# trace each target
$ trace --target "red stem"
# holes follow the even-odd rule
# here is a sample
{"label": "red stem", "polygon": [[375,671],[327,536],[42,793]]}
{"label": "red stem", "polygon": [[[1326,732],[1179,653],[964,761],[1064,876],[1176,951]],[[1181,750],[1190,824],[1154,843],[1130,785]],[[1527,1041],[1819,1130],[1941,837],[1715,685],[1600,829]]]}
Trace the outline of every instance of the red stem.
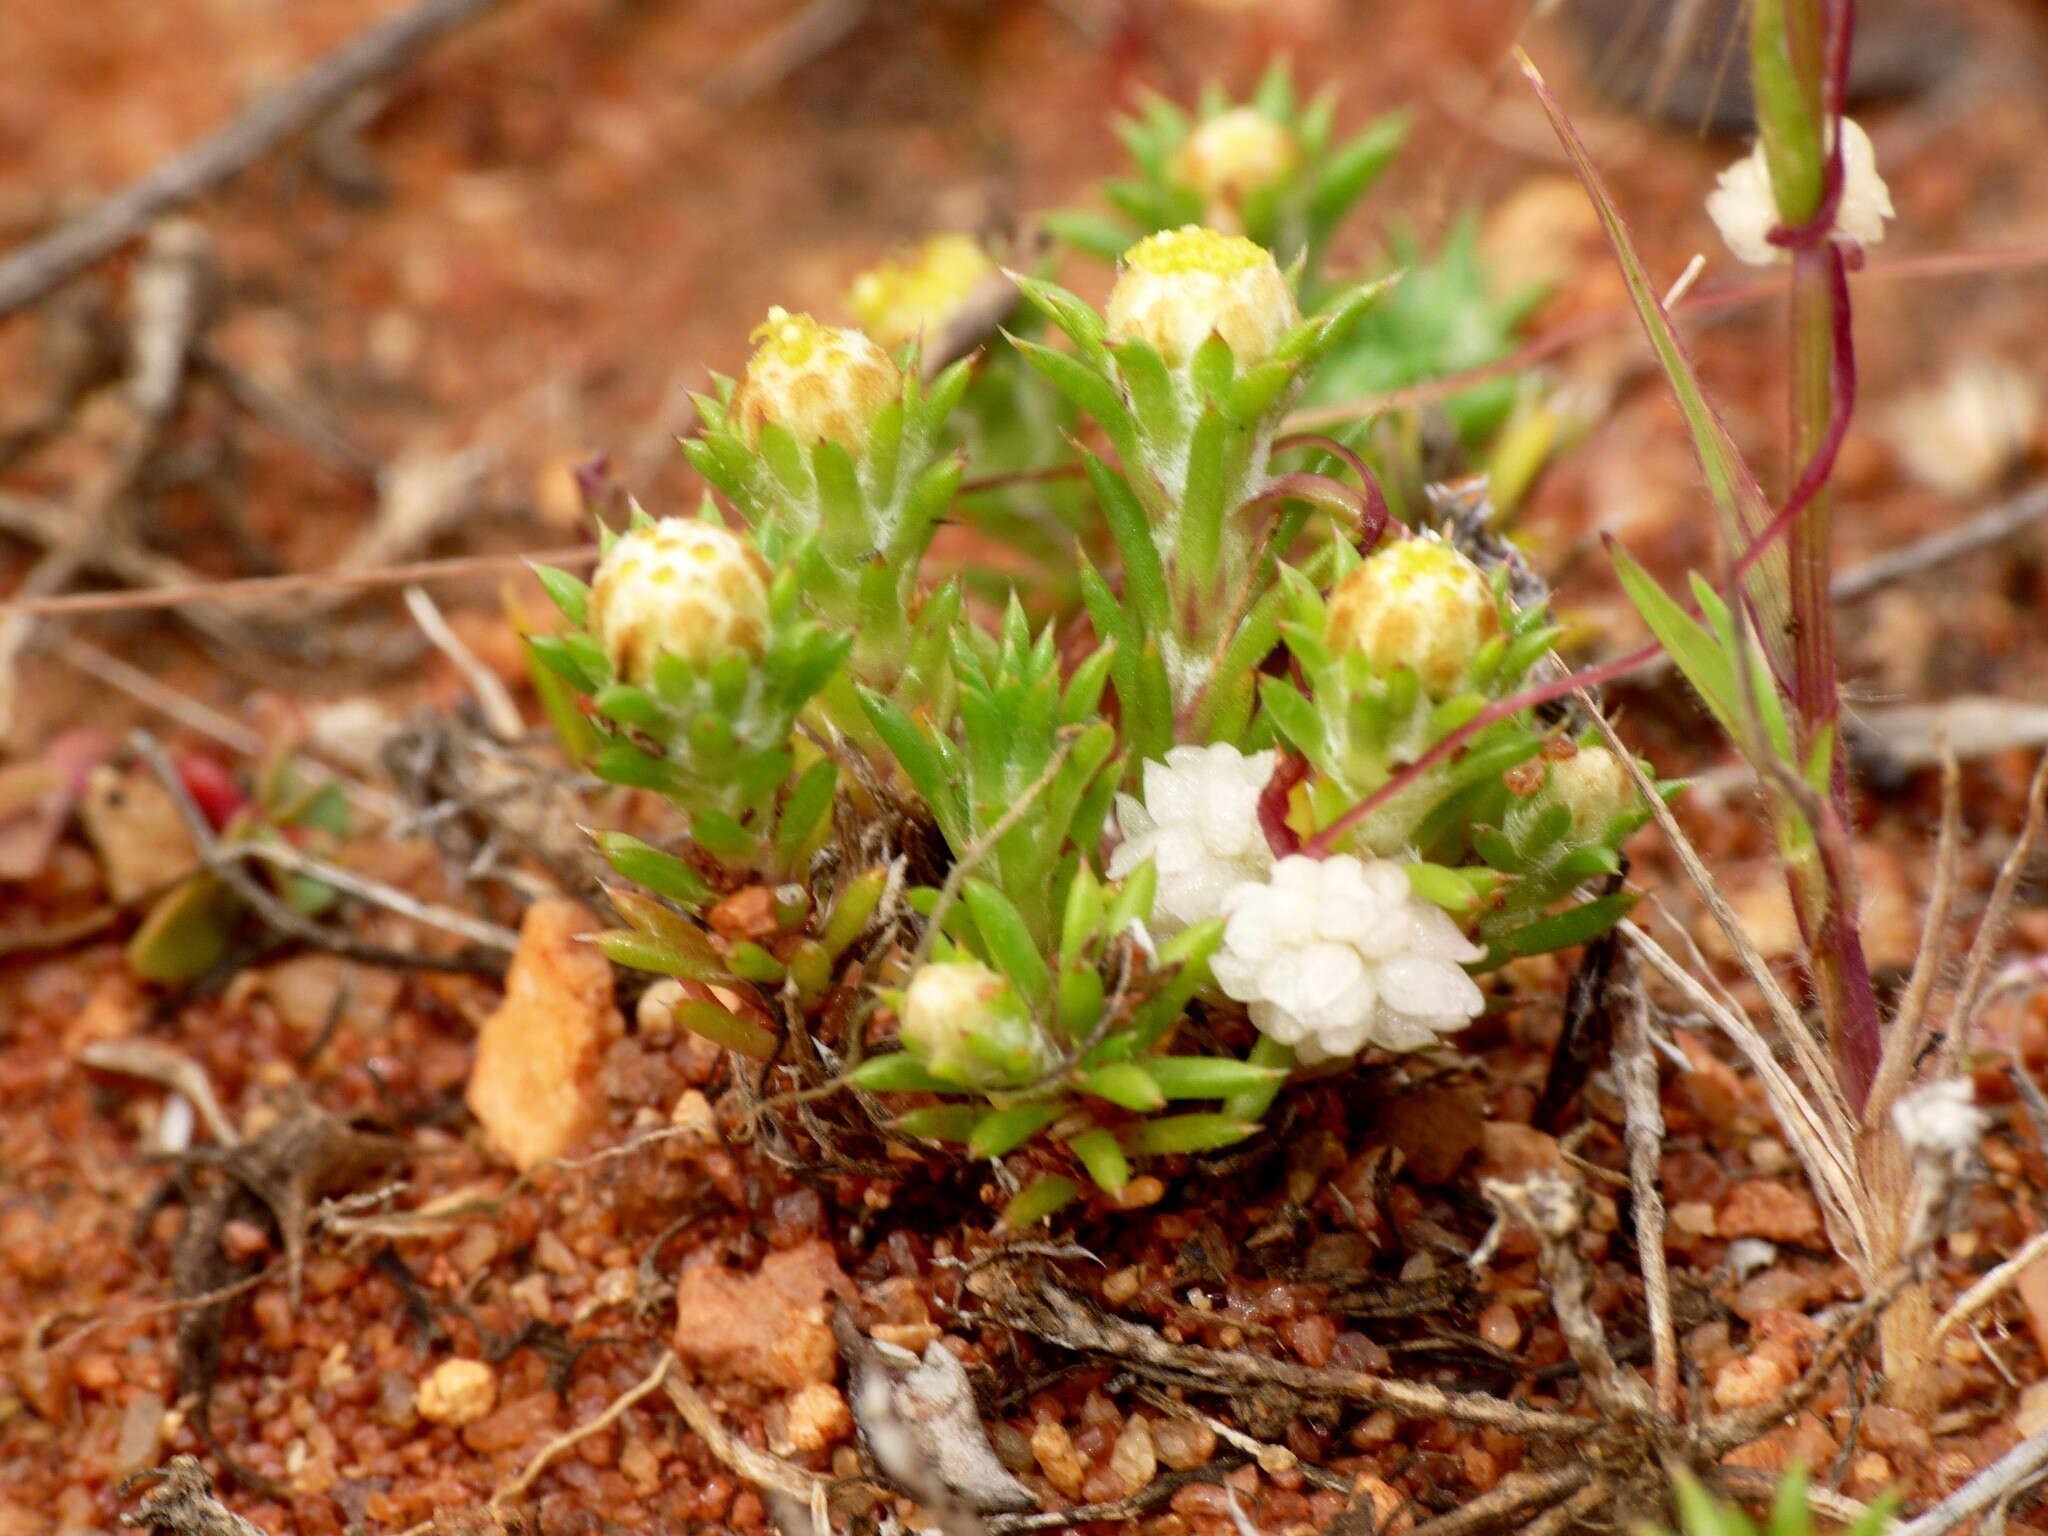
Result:
{"label": "red stem", "polygon": [[1287,822],[1288,802],[1294,788],[1308,775],[1309,763],[1305,756],[1282,748],[1279,753],[1273,773],[1262,790],[1257,805],[1259,823],[1275,858],[1284,858],[1302,851],[1301,840]]}

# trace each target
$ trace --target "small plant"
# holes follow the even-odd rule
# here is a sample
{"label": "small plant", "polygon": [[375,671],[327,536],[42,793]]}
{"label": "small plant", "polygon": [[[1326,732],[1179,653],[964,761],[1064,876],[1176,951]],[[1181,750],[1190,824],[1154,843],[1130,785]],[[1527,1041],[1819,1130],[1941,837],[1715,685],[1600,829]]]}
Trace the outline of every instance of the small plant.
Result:
{"label": "small plant", "polygon": [[[1386,282],[1310,287],[1253,238],[1191,223],[1133,241],[1103,312],[1041,277],[1016,277],[1024,308],[980,352],[927,378],[919,354],[995,270],[983,251],[950,241],[856,283],[853,305],[883,338],[773,311],[742,377],[698,401],[704,427],[686,451],[720,499],[694,519],[632,517],[604,540],[592,583],[543,572],[567,628],[528,642],[562,740],[598,776],[662,796],[688,833],[664,845],[603,831],[621,926],[598,941],[617,962],[677,979],[679,1020],[814,1092],[842,1086],[878,1112],[885,1132],[1005,1162],[1012,1224],[1041,1218],[1091,1186],[1108,1199],[1157,1198],[1144,1159],[1213,1150],[1251,1136],[1291,1071],[1340,1065],[1365,1049],[1428,1049],[1484,1009],[1475,972],[1598,935],[1627,911],[1625,894],[1596,894],[1644,811],[1613,753],[1521,696],[1556,637],[1539,601],[1515,601],[1500,552],[1392,519],[1368,465],[1337,443],[1284,437],[1285,413],[1386,296]],[[1021,470],[1067,487],[1062,537],[1030,548],[1051,573],[986,628],[956,582],[927,583],[920,566],[937,522]],[[1266,228],[1318,246],[1329,199],[1275,184]],[[1369,178],[1355,154],[1334,183],[1312,118],[1292,118],[1310,151],[1287,175],[1355,193]],[[1022,467],[1010,456],[1025,441],[1053,457]],[[1100,432],[1107,455],[1076,446],[1084,424]]]}

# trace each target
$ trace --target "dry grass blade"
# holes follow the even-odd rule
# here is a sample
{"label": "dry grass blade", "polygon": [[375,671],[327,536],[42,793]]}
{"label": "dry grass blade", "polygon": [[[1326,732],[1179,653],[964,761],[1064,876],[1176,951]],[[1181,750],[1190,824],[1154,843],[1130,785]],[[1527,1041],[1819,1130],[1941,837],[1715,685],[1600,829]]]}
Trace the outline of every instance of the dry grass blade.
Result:
{"label": "dry grass blade", "polygon": [[1952,1076],[1961,1070],[1976,1014],[1991,970],[1991,965],[2020,885],[2048,819],[2048,756],[2038,764],[2028,791],[2025,819],[2016,842],[2001,867],[1972,944],[1939,1059],[1939,1076]]}
{"label": "dry grass blade", "polygon": [[1831,1219],[1847,1237],[1849,1256],[1857,1259],[1871,1251],[1871,1237],[1848,1142],[1835,1140],[1817,1115],[1803,1088],[1777,1061],[1768,1043],[1744,1015],[1723,1002],[1651,937],[1631,923],[1623,928],[1635,950],[1697,1009],[1714,1022],[1735,1045],[1762,1082],[1782,1128],[1793,1143]]}
{"label": "dry grass blade", "polygon": [[1956,887],[1960,813],[1959,767],[1953,754],[1944,751],[1941,816],[1932,884],[1920,950],[1890,1029],[1888,1047],[1864,1111],[1865,1126],[1878,1126],[1904,1088],[1923,1047],[1928,1004],[1940,972],[1945,953],[1945,939]]}

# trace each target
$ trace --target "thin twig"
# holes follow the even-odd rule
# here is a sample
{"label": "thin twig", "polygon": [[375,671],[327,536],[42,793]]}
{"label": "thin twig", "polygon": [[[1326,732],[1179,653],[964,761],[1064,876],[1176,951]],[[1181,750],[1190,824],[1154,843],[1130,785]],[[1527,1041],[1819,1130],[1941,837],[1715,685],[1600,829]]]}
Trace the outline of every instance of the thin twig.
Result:
{"label": "thin twig", "polygon": [[1989,1508],[2005,1496],[2048,1470],[2048,1431],[2043,1431],[2023,1442],[1969,1482],[1914,1519],[1893,1527],[1888,1536],[1942,1536]]}
{"label": "thin twig", "polygon": [[825,1485],[823,1479],[785,1460],[754,1448],[727,1430],[709,1404],[682,1373],[671,1352],[667,1357],[671,1367],[658,1382],[687,1424],[700,1437],[717,1460],[749,1482],[808,1504]]}
{"label": "thin twig", "polygon": [[2048,1229],[2031,1237],[2020,1249],[1984,1275],[1958,1298],[1929,1331],[1921,1352],[1924,1358],[1933,1358],[1946,1336],[1957,1327],[1970,1321],[2015,1284],[2024,1272],[2048,1250]]}
{"label": "thin twig", "polygon": [[476,699],[486,728],[500,741],[512,741],[524,733],[524,724],[517,706],[502,680],[486,667],[452,627],[424,588],[414,585],[405,589],[404,599],[412,618],[431,643],[457,668]]}
{"label": "thin twig", "polygon": [[291,843],[265,840],[241,843],[218,850],[218,863],[253,860],[326,884],[353,897],[489,949],[512,953],[518,948],[518,935],[513,930],[469,915],[451,907],[420,900],[398,888],[304,853]]}
{"label": "thin twig", "polygon": [[627,1410],[662,1386],[677,1361],[672,1351],[664,1349],[653,1370],[644,1378],[622,1393],[593,1418],[552,1439],[538,1450],[519,1474],[493,1492],[485,1506],[497,1510],[521,1497],[546,1468],[561,1455],[589,1437],[602,1431],[618,1420]]}
{"label": "thin twig", "polygon": [[582,545],[534,553],[473,556],[411,562],[399,565],[289,574],[162,586],[150,591],[73,593],[0,603],[0,618],[16,615],[95,614],[174,607],[197,602],[264,604],[278,597],[343,590],[402,586],[419,582],[524,572],[531,564],[548,564],[575,571],[595,563],[599,553],[592,545]]}
{"label": "thin twig", "polygon": [[[158,446],[180,400],[189,352],[206,325],[211,252],[204,235],[188,224],[166,224],[156,231],[130,285],[133,313],[124,397],[128,413],[108,463],[101,468],[61,539],[50,546],[15,590],[30,599],[63,591],[92,562],[94,549],[120,542],[119,514]],[[0,735],[12,728],[17,665],[28,644],[35,616],[17,609],[0,618]]]}
{"label": "thin twig", "polygon": [[[225,882],[275,930],[318,948],[372,965],[473,971],[478,968],[475,959],[417,954],[358,941],[327,928],[291,908],[244,867],[244,859],[257,856],[304,874],[320,869],[314,877],[326,880],[339,873],[360,891],[374,888],[423,912],[430,909],[399,892],[331,868],[282,844],[248,842],[229,846],[222,845],[160,745],[147,731],[137,731],[128,738],[175,803],[200,856],[202,866]],[[516,948],[516,936],[499,928],[493,948]],[[494,928],[458,913],[453,918],[484,933]]]}
{"label": "thin twig", "polygon": [[1627,1011],[1615,1064],[1624,1094],[1626,1145],[1639,1260],[1641,1266],[1652,1347],[1652,1380],[1658,1411],[1675,1422],[1679,1411],[1679,1369],[1668,1258],[1665,1247],[1666,1213],[1660,1189],[1660,1172],[1665,1128],[1659,1097],[1659,1063],[1651,1043],[1648,1001],[1631,958],[1627,973]]}
{"label": "thin twig", "polygon": [[1890,583],[1935,566],[1990,547],[2021,532],[2048,517],[2048,482],[2043,482],[1959,524],[1870,559],[1839,574],[1830,587],[1836,602],[1852,602]]}
{"label": "thin twig", "polygon": [[1476,1393],[1453,1391],[1353,1370],[1311,1367],[1247,1352],[1170,1343],[1151,1328],[1096,1310],[1048,1279],[1027,1287],[1019,1284],[1006,1266],[996,1266],[977,1285],[997,1307],[1000,1319],[1069,1350],[1107,1356],[1131,1371],[1171,1383],[1203,1385],[1214,1391],[1241,1391],[1253,1383],[1272,1383],[1306,1394],[1364,1402],[1415,1418],[1445,1418],[1497,1427],[1516,1434],[1578,1438],[1597,1428],[1595,1422]]}
{"label": "thin twig", "polygon": [[1473,1536],[1532,1509],[1548,1508],[1579,1491],[1593,1474],[1585,1465],[1576,1464],[1546,1472],[1510,1474],[1487,1492],[1449,1512],[1415,1527],[1408,1536]]}
{"label": "thin twig", "polygon": [[950,909],[954,905],[967,875],[984,859],[992,848],[1024,817],[1063,767],[1080,732],[1071,726],[1064,731],[1044,771],[994,823],[957,858],[939,892],[912,961],[911,972],[924,963]]}
{"label": "thin twig", "polygon": [[420,4],[371,28],[309,69],[283,90],[256,101],[238,117],[68,223],[0,261],[0,318],[15,312],[129,243],[165,214],[194,201],[240,173],[287,140],[326,117],[364,87],[399,70],[445,36],[488,13],[504,0],[426,0]]}

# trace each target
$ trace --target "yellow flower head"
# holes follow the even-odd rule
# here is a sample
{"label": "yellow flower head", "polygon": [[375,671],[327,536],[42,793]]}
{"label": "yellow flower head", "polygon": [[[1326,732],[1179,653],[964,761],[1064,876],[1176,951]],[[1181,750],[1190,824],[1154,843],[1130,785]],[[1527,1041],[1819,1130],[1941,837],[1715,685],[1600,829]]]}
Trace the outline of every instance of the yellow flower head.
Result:
{"label": "yellow flower head", "polygon": [[1271,254],[1253,241],[1197,225],[1151,234],[1125,253],[1107,308],[1108,333],[1117,340],[1144,340],[1172,367],[1183,366],[1212,333],[1222,336],[1240,370],[1266,359],[1300,319],[1293,295]]}
{"label": "yellow flower head", "polygon": [[1227,111],[1198,125],[1175,151],[1171,164],[1172,177],[1208,202],[1229,204],[1280,185],[1300,163],[1300,147],[1293,132],[1253,106]]}
{"label": "yellow flower head", "polygon": [[1605,746],[1581,747],[1572,755],[1550,763],[1545,787],[1550,795],[1571,812],[1574,831],[1587,836],[1597,836],[1616,818],[1638,809],[1638,793],[1623,763]]}
{"label": "yellow flower head", "polygon": [[932,336],[999,270],[977,241],[962,233],[932,236],[908,260],[886,262],[859,275],[848,292],[846,305],[868,335],[892,351],[915,339]]}
{"label": "yellow flower head", "polygon": [[824,326],[807,314],[791,314],[776,306],[750,337],[758,344],[731,403],[731,417],[748,444],[758,447],[762,428],[771,423],[783,427],[805,446],[831,440],[858,456],[875,418],[902,388],[902,374],[882,348],[860,330]]}
{"label": "yellow flower head", "polygon": [[1382,545],[1333,589],[1327,604],[1327,640],[1334,653],[1363,652],[1379,672],[1408,666],[1429,695],[1440,698],[1456,692],[1480,647],[1500,630],[1491,584],[1471,561],[1449,544],[1431,535],[1418,535]]}
{"label": "yellow flower head", "polygon": [[651,680],[655,659],[664,652],[678,655],[699,669],[732,652],[758,657],[766,642],[769,619],[769,568],[752,547],[727,530],[710,522],[665,518],[624,535],[614,543],[597,568],[587,610],[589,626],[621,680],[642,684]]}

